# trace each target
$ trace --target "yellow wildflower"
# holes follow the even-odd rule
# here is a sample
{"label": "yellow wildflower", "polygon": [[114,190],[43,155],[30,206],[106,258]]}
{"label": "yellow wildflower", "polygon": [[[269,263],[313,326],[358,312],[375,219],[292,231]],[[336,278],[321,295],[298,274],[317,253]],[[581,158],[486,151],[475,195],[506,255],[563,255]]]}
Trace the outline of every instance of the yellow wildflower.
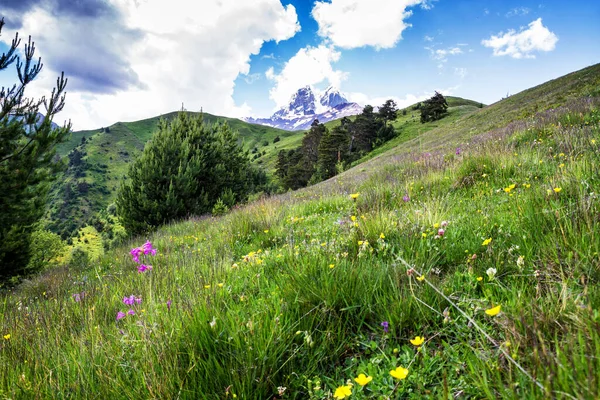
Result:
{"label": "yellow wildflower", "polygon": [[492,238],[487,238],[489,239],[485,239],[482,243],[483,246],[486,246],[490,244],[492,240]]}
{"label": "yellow wildflower", "polygon": [[217,286],[221,288],[224,286],[224,283],[218,283]]}
{"label": "yellow wildflower", "polygon": [[384,233],[380,233],[380,239],[385,239],[385,237]]}
{"label": "yellow wildflower", "polygon": [[476,278],[478,282],[482,281],[484,279],[480,276]]}
{"label": "yellow wildflower", "polygon": [[351,387],[352,386],[346,385],[337,388],[334,393],[334,398],[337,399],[344,399],[352,394]]}
{"label": "yellow wildflower", "polygon": [[364,242],[365,241],[360,240],[357,242],[359,246],[362,246]]}
{"label": "yellow wildflower", "polygon": [[408,374],[409,370],[400,366],[398,366],[395,370],[391,370],[390,373],[391,376],[397,379],[402,380],[406,378]]}
{"label": "yellow wildflower", "polygon": [[418,346],[422,345],[424,341],[424,337],[416,336],[415,338],[410,340],[411,344],[415,345],[413,346]]}
{"label": "yellow wildflower", "polygon": [[500,311],[501,307],[499,304],[498,306],[485,310],[485,313],[490,316],[494,316],[498,314]]}
{"label": "yellow wildflower", "polygon": [[559,187],[557,187],[552,190],[556,193],[559,193],[562,189]]}
{"label": "yellow wildflower", "polygon": [[329,267],[331,269],[333,269],[335,266],[335,264],[330,264]]}
{"label": "yellow wildflower", "polygon": [[362,373],[360,374],[359,374],[357,378],[354,379],[354,381],[358,383],[360,386],[364,386],[370,382],[373,378],[370,376],[366,376],[366,375]]}
{"label": "yellow wildflower", "polygon": [[353,200],[356,200],[359,196],[360,193],[358,192],[356,193],[350,194],[350,198]]}
{"label": "yellow wildflower", "polygon": [[7,334],[2,337],[6,340],[9,340],[11,338],[11,334]]}
{"label": "yellow wildflower", "polygon": [[206,289],[210,289],[211,285],[204,285],[205,290]]}
{"label": "yellow wildflower", "polygon": [[425,278],[422,274],[420,277],[419,275],[416,279],[419,281],[423,281]]}
{"label": "yellow wildflower", "polygon": [[351,218],[351,219],[354,223],[357,219],[356,216],[352,215]]}

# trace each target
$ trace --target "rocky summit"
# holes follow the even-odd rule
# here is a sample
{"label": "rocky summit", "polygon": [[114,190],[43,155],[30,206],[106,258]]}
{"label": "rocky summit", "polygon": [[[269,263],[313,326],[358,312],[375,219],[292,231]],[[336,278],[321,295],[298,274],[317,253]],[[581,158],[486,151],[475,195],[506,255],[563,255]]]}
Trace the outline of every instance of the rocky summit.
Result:
{"label": "rocky summit", "polygon": [[293,131],[308,129],[315,119],[322,123],[348,116],[359,114],[363,110],[359,104],[351,102],[335,88],[330,86],[318,96],[315,95],[315,90],[309,86],[305,86],[292,95],[287,105],[281,108],[268,118],[244,118],[246,122],[263,125]]}

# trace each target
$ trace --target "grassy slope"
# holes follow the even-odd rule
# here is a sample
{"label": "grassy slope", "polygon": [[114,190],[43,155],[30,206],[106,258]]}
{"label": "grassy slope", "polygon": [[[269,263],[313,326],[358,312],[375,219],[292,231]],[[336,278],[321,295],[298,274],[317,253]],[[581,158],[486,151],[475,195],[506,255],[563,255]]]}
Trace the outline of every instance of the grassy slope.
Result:
{"label": "grassy slope", "polygon": [[[0,393],[10,397],[197,398],[313,398],[330,398],[335,389],[362,372],[374,378],[366,387],[352,386],[353,398],[600,398],[600,310],[599,234],[600,101],[574,100],[594,93],[600,82],[600,65],[525,92],[456,120],[441,133],[437,128],[315,187],[250,204],[222,218],[195,219],[165,227],[149,237],[159,252],[146,260],[155,267],[151,273],[138,274],[125,246],[118,248],[84,271],[54,270],[27,284],[0,302],[2,335],[11,335],[0,344]],[[142,304],[131,308],[137,313],[116,323],[115,313],[129,309],[120,300],[131,293],[143,298]],[[398,366],[409,368],[408,378],[398,382],[388,372]],[[510,355],[544,388],[540,388],[507,360]],[[418,335],[427,339],[419,350],[408,341]],[[501,304],[501,313],[491,318],[483,311]],[[461,308],[477,325],[470,324],[449,301]],[[443,221],[448,221],[443,237],[435,238]],[[71,295],[84,292],[83,301],[76,302]],[[349,192],[361,192],[356,201],[349,199]],[[381,321],[389,322],[389,332],[385,333]],[[567,104],[555,111],[542,110]],[[493,343],[475,328],[484,330]]]}
{"label": "grassy slope", "polygon": [[[129,163],[137,157],[143,149],[145,143],[151,138],[157,127],[160,118],[172,119],[177,113],[173,112],[161,116],[133,122],[119,122],[109,127],[110,132],[104,132],[100,129],[74,132],[68,141],[59,146],[58,154],[63,156],[76,147],[87,152],[86,160],[88,165],[85,178],[81,179],[66,176],[54,190],[51,199],[50,208],[53,216],[63,215],[67,218],[76,218],[79,222],[78,227],[100,210],[104,209],[113,202],[122,180],[126,179]],[[256,147],[260,153],[265,152],[256,162],[271,174],[274,170],[278,152],[300,146],[304,132],[291,132],[243,122],[237,119],[220,117],[204,113],[207,122],[227,121],[234,130],[238,131],[245,148],[250,150]],[[458,117],[476,110],[479,104],[473,101],[455,97],[448,97],[449,109],[449,116],[435,123],[419,124],[418,111],[411,111],[405,116],[401,115],[394,124],[399,133],[398,137],[381,147],[376,149],[364,158],[354,164],[358,164],[401,144],[431,129],[453,123]],[[63,182],[82,182],[91,183],[90,190],[75,201],[75,206],[62,204]],[[340,122],[332,121],[326,124],[331,128]],[[280,136],[280,141],[273,144],[273,138]],[[88,141],[84,146],[80,146],[83,137]],[[268,146],[262,145],[265,141],[269,142]]]}

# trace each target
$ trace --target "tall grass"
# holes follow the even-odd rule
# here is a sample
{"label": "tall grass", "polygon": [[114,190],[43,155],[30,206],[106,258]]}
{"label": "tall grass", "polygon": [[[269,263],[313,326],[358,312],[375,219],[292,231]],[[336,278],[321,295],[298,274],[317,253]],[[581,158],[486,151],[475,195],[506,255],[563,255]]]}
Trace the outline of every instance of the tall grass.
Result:
{"label": "tall grass", "polygon": [[[248,204],[221,218],[194,219],[172,225],[104,255],[99,262],[83,270],[57,269],[26,283],[0,299],[0,398],[244,398],[330,398],[338,387],[351,383],[354,398],[600,398],[600,329],[599,216],[600,114],[597,101],[587,100],[475,137],[456,154],[456,142],[431,154],[414,154],[377,171],[351,191],[360,193],[355,201],[346,194],[322,194],[319,188]],[[139,274],[128,250],[148,239],[159,252],[146,258],[153,271]],[[400,365],[409,369],[406,379],[398,380],[388,373]],[[123,296],[140,296],[143,303],[131,307],[123,304]],[[364,388],[353,380],[361,372],[374,378]],[[117,312],[131,309],[136,313],[116,321]],[[501,313],[490,317],[484,311],[500,304]],[[408,341],[417,335],[426,339],[418,348]],[[423,274],[430,286],[409,271],[413,268]],[[472,319],[493,341],[488,340],[468,319]],[[527,374],[506,358],[507,353]]]}

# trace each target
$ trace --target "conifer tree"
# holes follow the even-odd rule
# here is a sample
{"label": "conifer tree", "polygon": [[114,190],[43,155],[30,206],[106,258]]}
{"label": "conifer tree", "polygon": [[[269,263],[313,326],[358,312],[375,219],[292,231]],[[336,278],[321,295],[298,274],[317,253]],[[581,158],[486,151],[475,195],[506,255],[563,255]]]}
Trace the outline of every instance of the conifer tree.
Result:
{"label": "conifer tree", "polygon": [[251,165],[247,154],[238,142],[237,137],[226,123],[218,123],[211,126],[204,124],[201,116],[190,116],[185,112],[181,112],[170,122],[160,120],[157,132],[146,146],[142,154],[131,166],[129,172],[129,181],[122,185],[117,198],[118,212],[126,229],[131,233],[135,234],[150,230],[170,221],[193,215],[199,215],[210,212],[215,203],[223,196],[236,202],[245,200],[258,175]]}
{"label": "conifer tree", "polygon": [[[49,97],[37,100],[25,97],[26,88],[36,77],[42,69],[41,59],[34,60],[35,46],[30,37],[24,48],[23,59],[15,54],[20,41],[17,33],[7,52],[0,55],[0,71],[5,70],[15,61],[19,82],[11,87],[2,87],[0,93],[0,277],[23,273],[30,258],[30,243],[35,224],[39,221],[44,212],[49,185],[63,165],[54,161],[55,146],[62,141],[70,131],[70,124],[57,128],[53,127],[52,118],[63,109],[65,98],[64,92],[67,82],[63,74],[57,80],[57,84]],[[39,115],[39,109],[44,106],[45,116]],[[4,19],[0,19],[0,34],[4,25]]]}
{"label": "conifer tree", "polygon": [[327,179],[336,175],[336,165],[340,162],[346,161],[349,141],[349,135],[345,125],[339,125],[323,136],[318,149],[318,165],[317,169],[322,179]]}
{"label": "conifer tree", "polygon": [[446,100],[442,94],[436,91],[434,96],[427,100],[422,103],[420,108],[421,112],[421,117],[420,119],[421,123],[424,123],[438,120],[444,117],[447,113],[448,104]]}

